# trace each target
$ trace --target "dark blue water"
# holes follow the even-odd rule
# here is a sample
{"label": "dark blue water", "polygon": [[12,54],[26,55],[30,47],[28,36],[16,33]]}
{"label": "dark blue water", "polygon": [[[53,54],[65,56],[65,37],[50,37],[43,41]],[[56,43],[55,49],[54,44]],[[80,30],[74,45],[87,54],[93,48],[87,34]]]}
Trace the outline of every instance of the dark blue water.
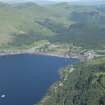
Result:
{"label": "dark blue water", "polygon": [[6,56],[0,57],[0,96],[5,95],[5,97],[0,97],[0,105],[33,105],[39,101],[46,93],[48,89],[55,81],[59,80],[59,77],[58,70],[64,67],[65,65],[66,64],[72,64],[80,62],[76,59],[66,60],[66,63],[64,58],[53,57],[45,56],[25,55],[15,55],[13,56]]}

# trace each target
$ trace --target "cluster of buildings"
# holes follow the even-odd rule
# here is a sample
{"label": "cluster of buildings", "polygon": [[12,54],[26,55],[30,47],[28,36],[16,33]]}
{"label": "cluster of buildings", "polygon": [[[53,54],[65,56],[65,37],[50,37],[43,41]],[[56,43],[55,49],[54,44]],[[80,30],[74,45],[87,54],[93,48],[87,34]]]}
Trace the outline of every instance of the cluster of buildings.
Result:
{"label": "cluster of buildings", "polygon": [[97,55],[95,51],[93,50],[92,50],[85,52],[84,55],[88,60],[95,58]]}

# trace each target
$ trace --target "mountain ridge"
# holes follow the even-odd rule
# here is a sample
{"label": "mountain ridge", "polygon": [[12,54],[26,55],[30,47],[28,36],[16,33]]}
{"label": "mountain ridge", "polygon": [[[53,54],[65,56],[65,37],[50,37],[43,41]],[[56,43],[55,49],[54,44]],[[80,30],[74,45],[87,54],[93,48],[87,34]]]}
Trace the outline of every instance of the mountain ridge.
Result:
{"label": "mountain ridge", "polygon": [[[67,3],[61,3],[52,5],[42,6],[38,5],[34,3],[30,2],[31,3],[24,3],[16,5],[12,5],[1,3],[0,8],[0,24],[1,26],[0,31],[0,35],[1,39],[0,44],[1,47],[6,46],[6,48],[9,48],[9,46],[13,45],[16,47],[30,44],[37,40],[47,40],[51,42],[52,43],[74,43],[77,45],[90,48],[90,47],[94,48],[96,46],[101,46],[100,48],[104,46],[104,30],[105,26],[104,17],[105,17],[104,6],[96,6],[70,5]],[[92,40],[91,37],[95,37],[95,40]],[[98,43],[96,43],[96,39]],[[102,38],[100,36],[101,34]],[[23,39],[25,38],[26,40]]]}

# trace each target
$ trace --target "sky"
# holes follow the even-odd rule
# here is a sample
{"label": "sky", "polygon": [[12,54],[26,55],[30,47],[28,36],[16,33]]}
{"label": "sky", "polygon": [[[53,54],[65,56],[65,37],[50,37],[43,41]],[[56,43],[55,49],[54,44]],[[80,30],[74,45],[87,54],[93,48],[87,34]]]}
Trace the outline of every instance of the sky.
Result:
{"label": "sky", "polygon": [[105,0],[0,0],[0,1],[5,2],[21,2],[25,1],[23,2],[28,1],[52,1],[60,2],[64,1],[62,2],[67,2],[80,1],[105,1]]}

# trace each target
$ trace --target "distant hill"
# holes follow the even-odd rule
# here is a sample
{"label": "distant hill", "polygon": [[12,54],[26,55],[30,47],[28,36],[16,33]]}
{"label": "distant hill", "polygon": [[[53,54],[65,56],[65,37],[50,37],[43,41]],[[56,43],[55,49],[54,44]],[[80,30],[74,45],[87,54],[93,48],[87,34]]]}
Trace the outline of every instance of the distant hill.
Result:
{"label": "distant hill", "polygon": [[88,48],[93,48],[100,47],[98,48],[104,47],[105,41],[105,16],[104,5],[100,6],[101,5],[95,6],[87,5],[73,5],[69,3],[59,3],[51,5],[41,6],[32,2],[26,2],[28,3],[10,4],[0,3],[0,48],[3,47],[1,48],[7,47],[5,48],[14,47],[28,45],[32,43],[36,40],[47,40],[51,42],[52,43],[69,43],[67,44],[73,43],[76,45],[82,46]]}
{"label": "distant hill", "polygon": [[34,0],[33,2],[38,4],[41,5],[49,5],[56,4],[56,2],[55,1],[43,0]]}
{"label": "distant hill", "polygon": [[73,6],[73,4],[76,5],[94,5],[92,6],[96,5],[100,5],[105,4],[105,1],[103,0],[79,0],[81,1],[70,2]]}
{"label": "distant hill", "polygon": [[9,0],[11,1],[3,1],[4,3],[13,4],[17,4],[26,3],[30,2],[35,3],[39,5],[44,5],[42,6],[47,5],[56,4],[56,2],[55,1],[43,0],[17,0],[19,1],[13,0]]}
{"label": "distant hill", "polygon": [[[7,43],[9,40],[9,42],[14,40],[14,38],[15,38],[20,34],[24,35],[24,36],[28,34],[33,33],[37,36],[39,34],[41,34],[43,36],[48,36],[56,34],[49,29],[37,23],[36,21],[40,20],[41,21],[46,18],[49,17],[50,13],[49,15],[50,12],[46,12],[48,11],[44,8],[32,3],[28,3],[16,5],[14,5],[2,4],[1,2],[0,7],[0,27],[1,25],[0,30],[0,38],[2,41],[2,43],[4,39],[4,43]],[[29,35],[28,37],[30,37]],[[8,41],[5,41],[6,40]]]}
{"label": "distant hill", "polygon": [[[66,3],[61,3],[59,4],[54,5],[51,7],[52,6],[48,7],[55,13],[56,17],[62,18],[69,22],[69,24],[67,30],[62,32],[59,36],[56,36],[55,40],[62,42],[72,42],[78,45],[90,48],[100,47],[98,46],[103,47],[104,45],[104,41],[105,37],[104,32],[105,34],[105,18],[104,5],[103,7],[98,5],[99,6],[95,6],[87,5],[89,6],[79,5],[73,5]],[[102,44],[97,44],[97,43],[101,43]],[[71,21],[71,25],[70,23]],[[92,40],[93,39],[95,40]]]}

